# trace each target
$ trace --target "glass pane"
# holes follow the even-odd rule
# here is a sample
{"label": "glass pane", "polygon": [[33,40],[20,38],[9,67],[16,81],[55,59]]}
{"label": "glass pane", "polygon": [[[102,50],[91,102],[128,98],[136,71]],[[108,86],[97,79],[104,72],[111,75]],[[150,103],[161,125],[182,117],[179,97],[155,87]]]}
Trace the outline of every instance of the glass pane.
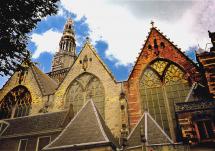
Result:
{"label": "glass pane", "polygon": [[24,111],[26,110],[26,106],[30,106],[28,107],[30,108],[32,100],[31,97],[31,95],[27,88],[23,86],[17,86],[9,92],[8,93],[3,99],[0,104],[0,119],[9,118],[12,116],[15,117],[19,117],[29,115],[29,110],[28,112]]}
{"label": "glass pane", "polygon": [[99,111],[102,116],[104,117],[104,104],[105,98],[104,89],[102,84],[100,80],[96,77],[88,73],[84,73],[73,81],[69,90],[67,94],[66,105],[67,108],[71,102],[72,103],[74,112],[77,113],[88,100],[92,99],[95,103],[95,104]]}
{"label": "glass pane", "polygon": [[164,102],[164,98],[163,94],[162,85],[161,81],[159,77],[155,72],[150,69],[146,69],[140,81],[140,85],[141,103],[143,111],[146,107],[151,115],[161,127],[165,130],[169,130],[169,126],[168,125],[164,125],[163,121],[165,116],[165,120],[167,120],[166,117],[167,117]]}
{"label": "glass pane", "polygon": [[166,67],[168,63],[169,62],[163,61],[157,61],[151,65],[152,68],[156,70],[159,74],[160,75],[162,75],[164,70]]}
{"label": "glass pane", "polygon": [[176,66],[172,64],[168,67],[168,68],[165,74],[164,80],[166,84],[171,84],[169,85],[179,82],[186,82],[188,81],[184,79],[184,75],[185,75],[183,71]]}

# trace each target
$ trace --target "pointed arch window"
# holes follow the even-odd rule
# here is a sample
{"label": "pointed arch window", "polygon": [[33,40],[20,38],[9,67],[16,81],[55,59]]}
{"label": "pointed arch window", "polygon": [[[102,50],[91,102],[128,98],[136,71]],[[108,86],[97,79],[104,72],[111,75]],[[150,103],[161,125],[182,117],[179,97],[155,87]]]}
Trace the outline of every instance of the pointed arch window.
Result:
{"label": "pointed arch window", "polygon": [[7,94],[1,101],[0,104],[0,119],[12,118],[25,116],[29,115],[31,106],[32,98],[31,100],[31,95],[27,88],[21,85],[14,88],[9,92]]}
{"label": "pointed arch window", "polygon": [[95,76],[89,73],[85,73],[75,78],[77,79],[73,80],[67,92],[66,99],[66,107],[67,107],[71,104],[72,104],[74,113],[77,113],[86,102],[91,99],[95,102],[95,104],[99,111],[102,116],[104,117],[104,105],[105,97],[104,88],[100,80]]}
{"label": "pointed arch window", "polygon": [[[169,124],[167,116],[168,116],[167,111],[169,108],[173,121],[175,120],[174,107],[174,103],[181,102],[185,101],[187,95],[188,95],[190,88],[189,82],[188,81],[185,77],[185,73],[178,65],[166,60],[157,60],[153,62],[144,70],[142,75],[140,79],[140,93],[142,109],[144,110],[146,108],[164,130],[168,133],[169,133]],[[168,100],[168,103],[164,102]],[[166,106],[169,105],[169,107]]]}

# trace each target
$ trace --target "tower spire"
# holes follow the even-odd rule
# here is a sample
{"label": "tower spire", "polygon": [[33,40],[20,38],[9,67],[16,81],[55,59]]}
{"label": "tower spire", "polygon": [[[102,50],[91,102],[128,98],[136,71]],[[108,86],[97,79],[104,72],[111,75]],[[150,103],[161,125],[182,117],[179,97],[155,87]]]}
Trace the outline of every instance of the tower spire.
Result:
{"label": "tower spire", "polygon": [[58,52],[54,55],[54,58],[52,64],[52,71],[60,70],[61,69],[70,67],[72,65],[76,58],[76,48],[75,37],[75,33],[73,27],[73,21],[70,17],[65,24],[63,34],[59,43],[59,48]]}

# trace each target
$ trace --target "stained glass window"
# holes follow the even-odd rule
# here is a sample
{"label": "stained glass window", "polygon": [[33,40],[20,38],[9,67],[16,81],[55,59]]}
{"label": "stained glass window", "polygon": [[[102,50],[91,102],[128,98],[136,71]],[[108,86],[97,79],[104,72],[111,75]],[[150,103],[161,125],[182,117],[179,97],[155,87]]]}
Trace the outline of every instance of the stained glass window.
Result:
{"label": "stained glass window", "polygon": [[97,108],[102,116],[104,117],[104,105],[105,97],[104,90],[103,86],[101,82],[98,78],[93,75],[88,73],[84,73],[75,79],[71,84],[67,93],[66,102],[66,107],[68,107],[70,103],[71,105],[72,103],[73,107],[74,113],[77,113],[86,102],[91,99],[94,101]]}
{"label": "stained glass window", "polygon": [[22,86],[17,86],[9,92],[8,93],[3,99],[0,103],[0,119],[8,118],[19,117],[29,115],[30,110],[31,106],[31,102],[32,102],[30,93],[26,87]]}
{"label": "stained glass window", "polygon": [[153,70],[149,68],[145,70],[140,82],[140,90],[142,102],[142,107],[143,109],[147,109],[152,116],[164,130],[168,133],[169,133],[169,128],[167,124],[168,123],[167,118],[167,116],[164,103],[164,97],[162,91],[162,85],[161,80],[158,74],[153,71]]}
{"label": "stained glass window", "polygon": [[[162,128],[168,133],[169,133],[169,127],[167,115],[167,109],[169,108],[172,115],[173,122],[175,120],[174,107],[174,103],[178,102],[182,102],[185,101],[187,95],[188,95],[190,88],[188,81],[184,78],[185,73],[176,65],[168,61],[164,60],[157,60],[148,66],[143,72],[140,82],[140,91],[142,108],[144,111],[145,107],[149,112],[155,119]],[[168,103],[169,107],[167,108],[166,104],[167,105]],[[167,103],[164,102],[167,101]]]}
{"label": "stained glass window", "polygon": [[169,84],[180,83],[185,83],[188,81],[184,79],[184,77],[185,73],[178,67],[172,64],[171,64],[168,68],[165,74],[164,81],[165,79],[165,83],[169,85]]}
{"label": "stained glass window", "polygon": [[168,63],[169,62],[158,60],[160,61],[157,61],[151,65],[152,68],[156,70],[159,74],[160,75],[162,76],[163,72],[165,69]]}
{"label": "stained glass window", "polygon": [[[178,67],[175,65],[171,64],[166,71],[164,78],[165,88],[165,92],[166,92],[170,107],[171,113],[174,113],[174,103],[182,102],[185,101],[186,98],[190,90],[190,86],[188,82],[184,77],[185,73]],[[172,114],[172,117],[174,121],[175,119],[175,114]]]}

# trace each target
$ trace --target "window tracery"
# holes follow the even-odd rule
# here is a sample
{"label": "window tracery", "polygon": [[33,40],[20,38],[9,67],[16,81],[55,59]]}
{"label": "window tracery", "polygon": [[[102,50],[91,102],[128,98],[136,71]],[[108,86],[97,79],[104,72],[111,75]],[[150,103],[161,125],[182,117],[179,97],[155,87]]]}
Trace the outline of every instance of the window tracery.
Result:
{"label": "window tracery", "polygon": [[20,85],[16,87],[9,92],[7,94],[0,103],[0,119],[11,118],[16,117],[20,117],[29,115],[30,110],[32,101],[30,93],[26,87]]}
{"label": "window tracery", "polygon": [[168,133],[169,133],[169,128],[167,114],[167,109],[165,101],[168,101],[169,105],[170,112],[172,115],[173,120],[175,119],[174,110],[174,103],[179,102],[183,102],[188,94],[190,89],[189,82],[183,77],[185,77],[185,73],[176,65],[168,61],[164,60],[157,60],[148,66],[145,71],[144,71],[140,80],[140,92],[142,108],[143,110],[146,108],[164,130]]}
{"label": "window tracery", "polygon": [[163,72],[165,69],[168,63],[169,62],[158,60],[160,61],[157,61],[150,66],[158,72],[160,76],[162,76]]}
{"label": "window tracery", "polygon": [[103,86],[101,82],[98,78],[93,75],[88,73],[85,73],[75,79],[71,84],[71,85],[67,93],[66,100],[66,107],[68,107],[70,103],[71,105],[72,103],[73,107],[74,113],[77,113],[86,102],[91,99],[94,101],[97,108],[102,116],[104,117],[104,105],[105,97],[104,90]]}
{"label": "window tracery", "polygon": [[140,82],[140,92],[141,96],[142,106],[143,109],[147,109],[152,116],[164,130],[168,133],[169,131],[168,123],[167,119],[167,115],[164,104],[164,96],[162,92],[162,83],[160,78],[158,74],[154,73],[156,72],[149,68],[145,70]]}
{"label": "window tracery", "polygon": [[178,69],[180,68],[174,65],[172,63],[168,68],[165,74],[165,83],[168,84],[172,84],[177,82],[181,82],[183,83],[187,82],[184,77],[185,73],[180,69]]}

